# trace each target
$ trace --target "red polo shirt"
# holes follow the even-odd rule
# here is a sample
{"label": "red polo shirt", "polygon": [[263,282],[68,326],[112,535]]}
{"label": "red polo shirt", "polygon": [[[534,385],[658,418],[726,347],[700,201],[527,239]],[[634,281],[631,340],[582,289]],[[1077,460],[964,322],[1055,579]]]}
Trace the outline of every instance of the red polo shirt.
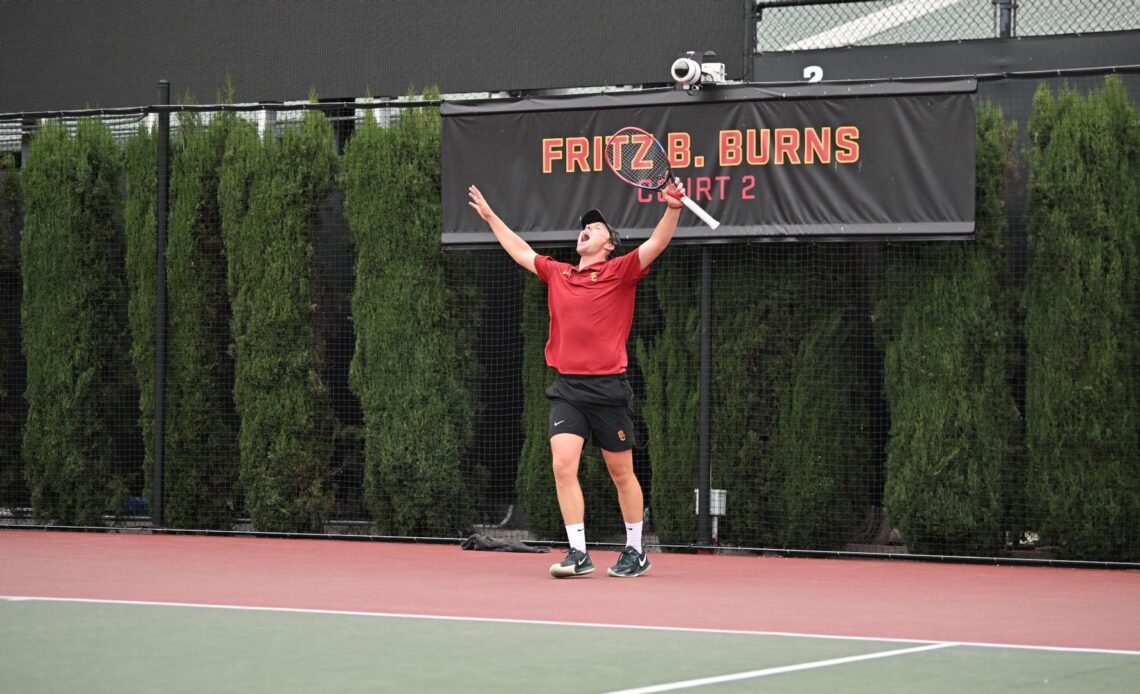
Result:
{"label": "red polo shirt", "polygon": [[535,267],[538,277],[548,285],[548,305],[550,317],[549,338],[545,348],[546,363],[561,373],[599,375],[623,373],[628,365],[626,344],[632,324],[637,283],[648,274],[649,269],[642,270],[639,255],[636,250],[621,257],[592,265],[584,269],[543,256],[535,257]]}

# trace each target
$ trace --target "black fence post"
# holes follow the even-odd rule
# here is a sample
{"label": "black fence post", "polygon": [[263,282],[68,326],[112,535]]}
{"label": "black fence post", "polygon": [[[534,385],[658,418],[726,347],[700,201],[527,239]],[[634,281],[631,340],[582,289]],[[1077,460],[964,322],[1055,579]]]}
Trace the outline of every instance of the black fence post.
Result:
{"label": "black fence post", "polygon": [[708,546],[712,545],[711,526],[711,475],[710,462],[711,376],[711,301],[712,259],[708,245],[702,247],[701,259],[699,378],[698,464],[697,519],[697,546]]}
{"label": "black fence post", "polygon": [[745,83],[753,81],[755,56],[757,40],[757,25],[761,17],[761,9],[755,0],[743,0],[745,31],[744,64],[743,75]]}
{"label": "black fence post", "polygon": [[999,28],[999,38],[1009,38],[1013,36],[1013,20],[1014,0],[997,0],[999,20],[998,22]]}
{"label": "black fence post", "polygon": [[[156,153],[156,205],[155,336],[155,375],[153,453],[153,497],[151,507],[151,527],[164,527],[164,398],[166,331],[166,272],[165,261],[168,212],[170,112],[162,108],[158,114]],[[159,105],[165,106],[170,104],[170,85],[168,80],[159,80]]]}

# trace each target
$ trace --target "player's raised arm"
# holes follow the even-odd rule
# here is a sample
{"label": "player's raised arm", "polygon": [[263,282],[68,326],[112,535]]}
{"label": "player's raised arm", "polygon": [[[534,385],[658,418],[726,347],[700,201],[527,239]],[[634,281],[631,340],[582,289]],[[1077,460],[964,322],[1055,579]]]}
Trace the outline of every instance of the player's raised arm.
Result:
{"label": "player's raised arm", "polygon": [[663,252],[673,237],[680,217],[681,199],[684,195],[684,187],[677,182],[671,181],[664,190],[667,206],[662,218],[655,228],[651,236],[638,249],[641,267],[646,269]]}
{"label": "player's raised arm", "polygon": [[520,237],[503,222],[494,212],[476,186],[472,185],[468,189],[469,199],[469,204],[488,225],[499,243],[515,262],[529,271],[536,274],[535,264],[536,252]]}

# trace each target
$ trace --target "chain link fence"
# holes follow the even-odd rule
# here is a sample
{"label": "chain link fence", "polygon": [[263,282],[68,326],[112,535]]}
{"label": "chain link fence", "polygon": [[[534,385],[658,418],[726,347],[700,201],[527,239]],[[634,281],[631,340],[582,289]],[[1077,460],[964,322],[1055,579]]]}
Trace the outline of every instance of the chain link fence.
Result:
{"label": "chain link fence", "polygon": [[[544,433],[544,307],[540,287],[497,250],[440,253],[431,167],[439,164],[435,129],[404,115],[431,111],[366,102],[267,107],[178,107],[171,109],[169,371],[167,375],[166,528],[457,538],[471,529],[528,541],[561,542]],[[1035,373],[1052,338],[1028,334],[1035,310],[1059,268],[1035,263],[1027,137],[1038,81],[1005,78],[980,85],[979,100],[1002,110],[992,117],[1006,158],[991,179],[991,207],[978,210],[979,238],[971,242],[834,244],[730,244],[714,251],[713,486],[727,499],[713,536],[725,547],[811,551],[1137,561],[1135,437],[1092,452],[1120,466],[1122,484],[1099,487],[1110,503],[1089,502],[1061,520],[1048,518],[1049,478],[1032,464],[1031,437],[1051,414],[1031,405]],[[153,274],[154,111],[143,108],[0,119],[0,506],[0,524],[147,525],[153,523],[153,349]],[[676,246],[641,288],[630,378],[642,416],[634,464],[649,496],[648,540],[681,547],[695,539],[694,479],[669,476],[674,468],[692,472],[696,439],[691,401],[672,401],[661,374],[688,393],[696,382],[694,278],[701,273],[700,249]],[[993,37],[997,5],[986,0],[916,2],[766,3],[760,23],[760,46],[778,50]],[[1021,0],[1014,35],[1140,28],[1137,4]],[[930,461],[945,487],[907,482],[896,462],[919,459],[926,421],[901,407],[965,402],[945,430],[970,426],[990,432],[984,451],[935,440]],[[604,467],[594,453],[582,467],[593,541],[613,540],[621,521]],[[1113,381],[1129,386],[1093,411],[1114,414],[1135,432],[1136,354],[1115,354]],[[1086,93],[1105,88],[1104,74],[1045,83]],[[369,206],[416,182],[400,213]],[[73,446],[88,469],[58,465],[59,440]],[[1079,463],[1092,448],[1074,436],[1056,447]],[[924,314],[960,319],[937,335],[925,331]],[[1140,77],[1125,74],[1122,87],[1136,104]],[[297,494],[291,506],[271,497],[282,488]],[[279,424],[300,418],[311,424],[294,433]],[[372,179],[383,168],[404,172],[402,178]],[[971,477],[987,455],[991,476]],[[39,166],[28,169],[32,147],[41,147]],[[996,408],[991,418],[970,415],[982,406]],[[1131,248],[1115,237],[1096,247]],[[439,419],[422,422],[430,405]]]}
{"label": "chain link fence", "polygon": [[927,0],[830,1],[790,0],[760,1],[758,5],[757,50],[763,52],[814,50],[858,46],[957,41],[1001,37],[1006,26],[1009,35],[1020,37],[1082,34],[1140,29],[1140,4],[1131,0]]}

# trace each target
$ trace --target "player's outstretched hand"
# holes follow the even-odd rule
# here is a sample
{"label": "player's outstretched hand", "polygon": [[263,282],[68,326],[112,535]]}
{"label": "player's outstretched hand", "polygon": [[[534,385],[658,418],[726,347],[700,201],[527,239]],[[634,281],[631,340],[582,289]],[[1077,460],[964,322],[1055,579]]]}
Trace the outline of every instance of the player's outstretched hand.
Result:
{"label": "player's outstretched hand", "polygon": [[469,200],[469,204],[479,215],[485,221],[489,221],[494,215],[494,213],[482,194],[475,185],[471,185],[468,190]]}
{"label": "player's outstretched hand", "polygon": [[669,208],[676,209],[682,207],[682,203],[681,199],[685,195],[684,186],[678,179],[675,178],[668,183],[664,191],[666,204]]}

